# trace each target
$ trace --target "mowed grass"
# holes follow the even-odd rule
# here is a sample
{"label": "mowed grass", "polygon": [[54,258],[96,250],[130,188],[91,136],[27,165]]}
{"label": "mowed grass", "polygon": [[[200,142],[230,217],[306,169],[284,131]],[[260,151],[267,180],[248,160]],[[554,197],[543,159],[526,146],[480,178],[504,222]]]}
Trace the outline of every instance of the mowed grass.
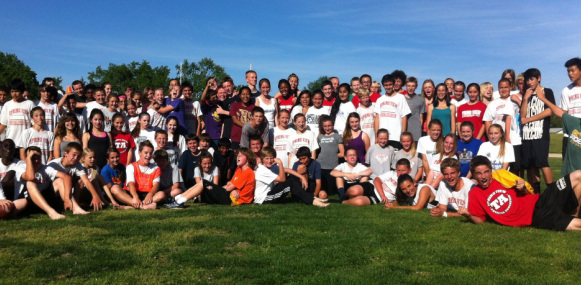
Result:
{"label": "mowed grass", "polygon": [[554,153],[561,154],[562,152],[562,144],[563,134],[561,133],[557,133],[553,134],[550,134],[550,140],[549,153]]}
{"label": "mowed grass", "polygon": [[[27,218],[0,221],[0,284],[284,284],[580,284],[579,262],[581,258],[581,232],[555,232],[530,228],[511,228],[489,223],[474,225],[465,222],[463,218],[431,218],[428,211],[384,210],[382,206],[352,207],[335,204],[323,209],[296,203],[280,205],[218,206],[189,203],[184,210],[120,211],[107,210],[86,216],[73,216],[68,212],[66,220],[52,221],[45,215],[37,215]],[[552,164],[561,160],[550,159]]]}

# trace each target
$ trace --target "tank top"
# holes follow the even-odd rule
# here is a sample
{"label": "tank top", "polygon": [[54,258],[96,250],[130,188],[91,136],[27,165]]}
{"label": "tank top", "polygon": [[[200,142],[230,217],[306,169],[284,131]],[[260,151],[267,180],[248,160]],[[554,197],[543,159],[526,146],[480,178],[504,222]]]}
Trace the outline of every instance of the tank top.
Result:
{"label": "tank top", "polygon": [[95,153],[95,163],[101,170],[107,163],[107,156],[105,155],[110,146],[110,142],[106,132],[104,137],[98,137],[94,135],[91,130],[91,132],[89,132],[90,136],[88,143],[88,147],[92,149]]}
{"label": "tank top", "polygon": [[434,108],[432,114],[432,119],[438,119],[442,122],[443,126],[442,131],[442,136],[446,136],[446,135],[451,133],[451,111],[449,106],[448,108],[444,109],[440,109]]}
{"label": "tank top", "polygon": [[61,141],[59,148],[60,146],[60,155],[61,153],[60,157],[64,157],[65,150],[69,143],[74,142],[76,142],[81,143],[81,142],[77,140],[69,141],[63,141],[65,140]]}
{"label": "tank top", "polygon": [[289,96],[289,98],[288,99],[284,99],[282,96],[277,98],[281,99],[280,100],[279,107],[281,110],[284,109],[289,111],[289,113],[294,105],[293,102],[293,96]]}
{"label": "tank top", "polygon": [[[264,111],[264,116],[267,121],[268,121],[270,129],[271,127],[272,129],[275,125],[275,117],[276,113],[275,106],[275,99],[273,98],[270,99],[270,104],[264,103],[266,102],[261,99],[261,95],[256,99],[260,102],[260,106]],[[292,102],[292,98],[291,96],[291,100]]]}
{"label": "tank top", "polygon": [[362,138],[363,131],[361,131],[359,136],[355,138],[352,139],[346,147],[347,148],[352,148],[356,150],[357,152],[358,162],[362,164],[366,163],[365,162],[365,155],[366,151],[365,148],[365,144]]}

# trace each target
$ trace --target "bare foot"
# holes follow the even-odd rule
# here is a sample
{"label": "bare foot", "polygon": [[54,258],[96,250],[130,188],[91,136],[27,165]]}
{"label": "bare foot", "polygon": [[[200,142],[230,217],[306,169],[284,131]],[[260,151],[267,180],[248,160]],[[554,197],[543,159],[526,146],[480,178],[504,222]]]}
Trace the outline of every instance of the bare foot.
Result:
{"label": "bare foot", "polygon": [[140,208],[141,209],[145,210],[149,210],[156,209],[157,208],[157,204],[156,203],[152,203],[148,205],[146,205],[142,204]]}
{"label": "bare foot", "polygon": [[91,213],[89,212],[84,210],[80,207],[79,207],[73,210],[73,212],[74,215],[87,215]]}
{"label": "bare foot", "polygon": [[328,199],[324,198],[326,199],[319,198],[317,197],[313,197],[316,198],[314,199],[324,203],[328,202]]}
{"label": "bare foot", "polygon": [[315,206],[322,207],[326,207],[330,205],[327,203],[325,203],[317,199],[316,198],[313,202],[313,205]]}
{"label": "bare foot", "polygon": [[125,205],[119,205],[118,208],[115,209],[122,210],[131,210],[135,209],[134,207]]}
{"label": "bare foot", "polygon": [[53,220],[57,220],[66,218],[67,217],[63,215],[56,212],[51,212],[53,213],[48,213],[49,217]]}

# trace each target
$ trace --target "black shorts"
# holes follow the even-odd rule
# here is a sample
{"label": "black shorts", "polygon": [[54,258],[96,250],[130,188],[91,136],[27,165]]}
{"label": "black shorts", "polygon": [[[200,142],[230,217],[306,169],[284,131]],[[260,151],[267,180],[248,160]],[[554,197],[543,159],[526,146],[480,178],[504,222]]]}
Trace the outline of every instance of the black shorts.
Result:
{"label": "black shorts", "polygon": [[[55,192],[52,186],[40,192],[42,196],[51,208],[60,213],[64,212],[64,202],[59,195]],[[28,207],[26,207],[25,214],[45,213],[44,211],[33,202],[32,199],[26,190],[19,195],[19,199],[22,198],[26,198]]]}
{"label": "black shorts", "polygon": [[204,188],[201,194],[201,203],[214,204],[231,205],[232,201],[230,197],[230,192],[226,191],[224,188],[210,182],[203,180],[203,186]]}
{"label": "black shorts", "polygon": [[377,204],[381,202],[381,199],[376,196],[373,184],[369,182],[358,182],[356,183],[348,184],[349,186],[345,189],[346,191],[351,187],[359,185],[363,188],[363,196],[368,198],[370,201],[371,205],[373,205]]}
{"label": "black shorts", "polygon": [[539,167],[537,168],[549,167],[548,158],[550,140],[523,140],[521,150],[521,164],[522,168],[526,168]]}
{"label": "black shorts", "polygon": [[537,228],[548,229],[558,231],[564,231],[570,223],[574,217],[572,216],[579,205],[577,198],[574,191],[571,186],[570,176],[566,175],[553,183],[549,184],[547,189],[542,194],[537,202],[533,213],[532,226]]}
{"label": "black shorts", "polygon": [[510,167],[511,171],[517,170],[521,170],[522,168],[522,149],[521,145],[513,145],[514,154],[515,160],[515,162],[510,163]]}

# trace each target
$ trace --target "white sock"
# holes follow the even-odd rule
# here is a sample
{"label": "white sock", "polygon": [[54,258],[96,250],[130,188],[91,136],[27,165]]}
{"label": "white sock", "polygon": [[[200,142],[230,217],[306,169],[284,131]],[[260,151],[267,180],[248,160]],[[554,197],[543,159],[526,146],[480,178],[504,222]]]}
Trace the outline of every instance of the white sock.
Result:
{"label": "white sock", "polygon": [[180,204],[186,203],[189,200],[187,199],[180,194],[179,194],[174,197],[176,202]]}

